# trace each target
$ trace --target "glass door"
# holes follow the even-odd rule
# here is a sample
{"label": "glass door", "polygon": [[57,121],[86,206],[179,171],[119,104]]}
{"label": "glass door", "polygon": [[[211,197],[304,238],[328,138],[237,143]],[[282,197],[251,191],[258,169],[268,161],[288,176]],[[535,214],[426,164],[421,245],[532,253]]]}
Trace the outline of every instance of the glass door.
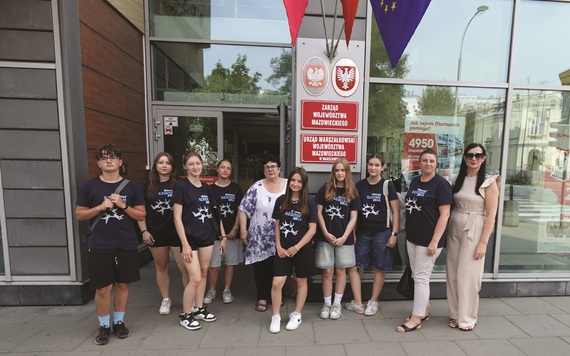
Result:
{"label": "glass door", "polygon": [[221,112],[201,112],[189,110],[165,109],[156,109],[154,120],[154,136],[156,153],[162,150],[169,153],[173,156],[178,174],[182,175],[186,174],[182,168],[184,155],[188,152],[194,151],[200,154],[204,162],[204,168],[202,176],[202,180],[208,183],[214,182],[217,176],[216,169],[216,165],[219,157],[223,157],[223,125]]}

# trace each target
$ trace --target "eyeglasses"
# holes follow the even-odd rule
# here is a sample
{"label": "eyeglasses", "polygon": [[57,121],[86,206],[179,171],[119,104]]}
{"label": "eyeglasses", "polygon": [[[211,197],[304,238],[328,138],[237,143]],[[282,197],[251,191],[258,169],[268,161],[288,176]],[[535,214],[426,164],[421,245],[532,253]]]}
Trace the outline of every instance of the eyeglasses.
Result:
{"label": "eyeglasses", "polygon": [[479,160],[483,159],[486,156],[482,153],[468,153],[463,156],[467,159],[470,160],[474,159]]}
{"label": "eyeglasses", "polygon": [[113,156],[103,156],[98,159],[98,161],[103,162],[107,162],[105,161],[112,160],[110,161],[114,162],[120,159],[115,155],[111,155]]}
{"label": "eyeglasses", "polygon": [[265,165],[263,166],[264,170],[273,170],[278,168],[278,165]]}

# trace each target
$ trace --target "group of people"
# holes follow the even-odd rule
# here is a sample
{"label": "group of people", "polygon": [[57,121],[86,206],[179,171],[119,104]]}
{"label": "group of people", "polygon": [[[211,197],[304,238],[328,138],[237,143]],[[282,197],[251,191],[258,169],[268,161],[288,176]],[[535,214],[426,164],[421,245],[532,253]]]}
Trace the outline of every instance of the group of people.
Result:
{"label": "group of people", "polygon": [[[216,285],[223,258],[226,265],[222,301],[230,304],[233,300],[231,289],[234,266],[242,262],[253,267],[257,295],[255,309],[260,312],[273,309],[269,331],[277,334],[281,329],[282,291],[288,276],[295,275],[297,293],[294,311],[290,314],[286,330],[296,330],[302,322],[302,311],[308,292],[308,280],[321,268],[324,304],[318,315],[324,319],[339,319],[342,314],[341,304],[348,277],[354,299],[344,305],[346,309],[370,316],[376,314],[386,272],[391,271],[400,227],[398,195],[393,183],[381,177],[386,163],[381,155],[375,154],[367,160],[367,178],[353,184],[349,162],[343,157],[334,161],[328,181],[320,187],[314,199],[309,197],[307,171],[301,167],[293,168],[285,179],[281,177],[281,163],[277,157],[268,154],[262,162],[264,178],[256,182],[243,194],[239,186],[231,181],[232,165],[228,159],[218,162],[218,180],[210,185],[201,182],[203,160],[197,152],[187,152],[182,163],[187,177],[181,179],[175,174],[173,157],[164,151],[156,156],[146,184],[142,188],[130,181],[125,185],[119,172],[123,155],[117,146],[107,145],[97,149],[96,156],[101,175],[86,182],[78,192],[76,214],[78,220],[91,220],[89,244],[89,268],[100,326],[94,343],[101,345],[108,343],[111,328],[118,338],[128,338],[129,332],[123,321],[128,299],[129,284],[139,279],[135,220],[141,232],[143,240],[150,248],[156,267],[156,279],[162,298],[159,314],[169,314],[172,304],[169,293],[169,255],[172,254],[181,273],[184,289],[180,324],[190,330],[198,330],[201,322],[215,322],[216,316],[207,310],[207,305],[216,299]],[[493,229],[498,200],[498,177],[485,174],[485,148],[477,143],[466,147],[459,174],[452,177],[452,185],[444,178],[436,174],[437,156],[435,151],[427,149],[420,156],[421,175],[412,181],[406,196],[406,244],[415,284],[413,312],[395,329],[401,333],[416,330],[429,318],[429,280],[436,260],[445,244],[447,232],[447,289],[451,327],[472,331],[477,321],[478,292],[481,284],[486,246]],[[358,267],[374,268],[374,277],[371,296],[367,303],[363,303]],[[111,303],[113,307],[113,324],[110,323]],[[336,273],[336,280],[333,296],[333,277]]]}

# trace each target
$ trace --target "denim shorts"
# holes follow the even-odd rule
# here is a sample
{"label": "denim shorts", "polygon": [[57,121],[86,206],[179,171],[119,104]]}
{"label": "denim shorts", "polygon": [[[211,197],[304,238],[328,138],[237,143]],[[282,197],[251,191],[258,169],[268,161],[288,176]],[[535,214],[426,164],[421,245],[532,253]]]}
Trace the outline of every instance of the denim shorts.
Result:
{"label": "denim shorts", "polygon": [[354,245],[348,245],[336,246],[336,247],[329,243],[324,241],[317,241],[315,253],[315,266],[320,269],[343,268],[349,268],[355,266],[356,264]]}
{"label": "denim shorts", "polygon": [[214,268],[221,267],[222,259],[226,265],[234,266],[239,264],[243,262],[243,245],[241,240],[238,238],[230,241],[229,238],[226,242],[226,250],[224,255],[222,257],[220,246],[221,240],[214,240],[214,245],[212,257],[210,264],[210,267]]}
{"label": "denim shorts", "polygon": [[380,232],[365,232],[358,234],[355,247],[356,260],[357,266],[369,267],[373,266],[375,269],[387,272],[392,270],[392,266],[395,253],[395,248],[389,248],[386,245],[391,235],[391,229]]}

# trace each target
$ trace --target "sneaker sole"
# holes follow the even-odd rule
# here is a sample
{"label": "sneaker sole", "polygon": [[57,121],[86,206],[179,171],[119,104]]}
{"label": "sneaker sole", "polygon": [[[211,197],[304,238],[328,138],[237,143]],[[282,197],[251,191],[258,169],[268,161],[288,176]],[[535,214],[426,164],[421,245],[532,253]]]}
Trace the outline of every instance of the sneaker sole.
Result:
{"label": "sneaker sole", "polygon": [[197,320],[203,321],[206,322],[213,322],[217,320],[217,318],[216,317],[208,319],[206,319],[202,317],[198,317],[194,316],[194,319]]}
{"label": "sneaker sole", "polygon": [[114,334],[118,337],[116,338],[123,339],[128,338],[130,336],[130,332],[126,335],[119,336],[121,335],[118,334]]}
{"label": "sneaker sole", "polygon": [[367,316],[374,316],[377,312],[378,311],[371,313],[364,312],[364,315]]}
{"label": "sneaker sole", "polygon": [[225,304],[228,304],[233,302],[233,299],[226,299],[228,300],[223,300],[224,305]]}
{"label": "sneaker sole", "polygon": [[170,310],[167,311],[163,311],[159,310],[159,314],[162,315],[166,315],[170,314]]}
{"label": "sneaker sole", "polygon": [[289,327],[289,325],[286,326],[286,330],[291,331],[295,330],[300,326],[302,322],[301,322],[294,327]]}

